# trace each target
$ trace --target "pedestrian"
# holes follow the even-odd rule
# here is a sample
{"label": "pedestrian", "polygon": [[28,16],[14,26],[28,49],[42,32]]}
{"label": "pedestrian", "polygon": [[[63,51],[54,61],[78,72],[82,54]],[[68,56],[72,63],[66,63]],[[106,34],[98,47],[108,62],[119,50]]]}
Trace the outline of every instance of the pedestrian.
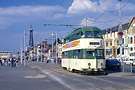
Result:
{"label": "pedestrian", "polygon": [[10,67],[11,66],[11,62],[9,58],[8,60],[8,66]]}
{"label": "pedestrian", "polygon": [[15,67],[15,64],[14,66],[15,62],[13,57],[11,60],[11,67]]}
{"label": "pedestrian", "polygon": [[2,58],[2,66],[4,66],[5,62],[4,58],[3,60]]}
{"label": "pedestrian", "polygon": [[0,64],[2,67],[2,59],[0,59]]}

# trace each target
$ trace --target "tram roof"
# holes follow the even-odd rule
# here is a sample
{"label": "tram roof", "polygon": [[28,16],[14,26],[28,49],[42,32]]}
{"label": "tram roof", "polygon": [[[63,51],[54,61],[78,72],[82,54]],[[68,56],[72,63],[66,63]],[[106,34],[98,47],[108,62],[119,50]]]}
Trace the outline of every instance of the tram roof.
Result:
{"label": "tram roof", "polygon": [[90,26],[88,27],[81,27],[74,30],[73,32],[77,32],[84,31],[82,32],[89,31],[97,31],[95,32],[99,31],[100,33],[101,30],[99,28]]}
{"label": "tram roof", "polygon": [[89,26],[87,27],[81,27],[76,29],[69,33],[66,37],[70,37],[71,36],[75,33],[82,32],[88,32],[86,31],[93,32],[101,32],[101,29],[100,29],[96,27]]}

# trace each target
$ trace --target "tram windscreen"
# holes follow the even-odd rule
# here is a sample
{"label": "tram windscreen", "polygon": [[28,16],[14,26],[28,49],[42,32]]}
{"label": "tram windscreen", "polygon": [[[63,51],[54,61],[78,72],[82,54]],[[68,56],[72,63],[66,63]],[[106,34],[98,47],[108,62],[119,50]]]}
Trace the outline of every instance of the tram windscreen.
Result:
{"label": "tram windscreen", "polygon": [[94,50],[86,50],[85,53],[85,58],[90,59],[96,58],[97,59],[104,59],[104,50],[102,49],[95,49],[97,50],[92,51]]}
{"label": "tram windscreen", "polygon": [[96,49],[95,52],[95,57],[98,59],[103,59],[104,57],[104,50],[102,49]]}

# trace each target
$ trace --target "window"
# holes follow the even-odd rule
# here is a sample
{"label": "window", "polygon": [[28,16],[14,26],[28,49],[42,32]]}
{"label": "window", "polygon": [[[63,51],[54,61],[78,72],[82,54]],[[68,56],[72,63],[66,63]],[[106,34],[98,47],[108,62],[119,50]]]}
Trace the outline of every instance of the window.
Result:
{"label": "window", "polygon": [[134,43],[133,42],[133,38],[131,36],[130,38],[130,44]]}
{"label": "window", "polygon": [[108,42],[106,42],[106,47],[108,47]]}
{"label": "window", "polygon": [[134,37],[134,45],[135,43],[135,35]]}
{"label": "window", "polygon": [[124,38],[122,38],[122,44],[124,44]]}
{"label": "window", "polygon": [[106,49],[106,55],[111,55],[112,53],[112,49]]}
{"label": "window", "polygon": [[117,51],[117,55],[120,54],[120,48],[118,48]]}
{"label": "window", "polygon": [[110,41],[110,46],[112,46],[112,41]]}
{"label": "window", "polygon": [[117,45],[119,45],[119,40],[117,40]]}
{"label": "window", "polygon": [[90,59],[94,59],[95,57],[94,58],[95,54],[94,51],[88,50],[85,51],[86,57],[83,58]]}
{"label": "window", "polygon": [[104,50],[102,49],[98,49],[95,51],[95,55],[97,59],[103,59],[104,57]]}
{"label": "window", "polygon": [[79,57],[80,50],[74,50],[73,53],[73,58],[78,59]]}
{"label": "window", "polygon": [[130,51],[133,51],[133,48],[131,46]]}
{"label": "window", "polygon": [[86,31],[85,33],[85,37],[88,38],[95,38],[93,37],[97,38],[101,38],[102,36],[100,32],[96,31]]}
{"label": "window", "polygon": [[62,52],[62,58],[67,58],[67,52]]}
{"label": "window", "polygon": [[100,43],[98,42],[91,42],[88,44],[93,45],[100,45]]}
{"label": "window", "polygon": [[67,58],[80,59],[97,59],[95,58],[99,59],[103,59],[104,57],[104,50],[102,49],[93,50],[87,49],[77,49],[79,50],[75,50],[67,51],[62,53],[62,58]]}
{"label": "window", "polygon": [[122,53],[124,56],[124,48],[122,48]]}
{"label": "window", "polygon": [[116,50],[114,46],[112,50],[112,54],[115,58],[116,56]]}
{"label": "window", "polygon": [[73,58],[73,51],[69,51],[67,52],[68,54],[68,58]]}

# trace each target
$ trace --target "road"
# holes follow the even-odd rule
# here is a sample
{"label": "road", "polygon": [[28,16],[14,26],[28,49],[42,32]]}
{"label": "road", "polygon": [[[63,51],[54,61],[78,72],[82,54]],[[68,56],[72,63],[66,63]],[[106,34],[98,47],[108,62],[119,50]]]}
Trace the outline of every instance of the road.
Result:
{"label": "road", "polygon": [[108,75],[101,75],[97,76],[87,75],[81,75],[76,73],[72,73],[64,70],[58,65],[54,64],[36,63],[29,63],[31,64],[27,64],[24,68],[24,66],[19,66],[15,68],[7,67],[0,67],[0,90],[135,90],[135,74],[129,73],[112,73]]}

